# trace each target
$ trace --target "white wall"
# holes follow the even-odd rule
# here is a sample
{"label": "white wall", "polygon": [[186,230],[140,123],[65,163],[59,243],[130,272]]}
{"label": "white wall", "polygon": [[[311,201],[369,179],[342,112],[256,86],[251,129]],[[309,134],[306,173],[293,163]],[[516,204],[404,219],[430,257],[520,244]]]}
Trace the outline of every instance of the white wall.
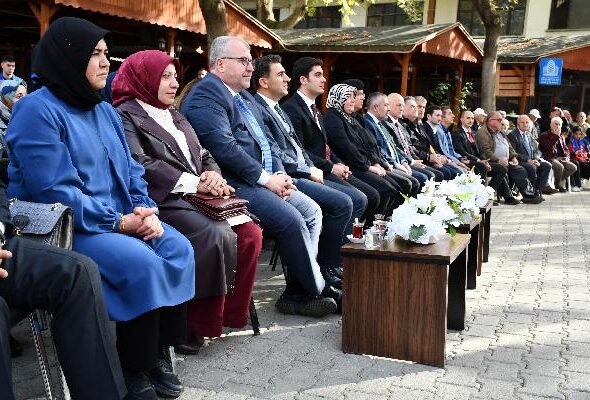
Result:
{"label": "white wall", "polygon": [[543,37],[546,35],[546,31],[549,25],[549,19],[552,0],[528,0],[526,10],[524,28],[524,35],[528,37]]}
{"label": "white wall", "polygon": [[458,0],[437,0],[436,5],[435,11],[435,15],[434,24],[451,23],[456,22],[457,18]]}

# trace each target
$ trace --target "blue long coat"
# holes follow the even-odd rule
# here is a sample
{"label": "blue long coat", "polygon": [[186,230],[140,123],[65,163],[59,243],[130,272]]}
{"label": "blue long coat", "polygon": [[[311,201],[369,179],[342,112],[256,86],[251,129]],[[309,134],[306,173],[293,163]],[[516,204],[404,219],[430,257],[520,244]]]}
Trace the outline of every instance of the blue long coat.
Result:
{"label": "blue long coat", "polygon": [[155,203],[147,196],[147,185],[143,178],[144,170],[130,155],[119,116],[109,104],[102,102],[89,111],[70,106],[44,87],[16,103],[6,138],[10,156],[8,192],[10,196],[29,201],[48,203],[60,202],[74,209],[74,250],[91,257],[98,265],[102,276],[103,289],[111,319],[118,321],[125,321],[158,307],[177,305],[194,297],[194,257],[192,247],[186,238],[168,225],[164,225],[165,232],[161,238],[145,242],[141,239],[115,232],[114,227],[120,214],[130,213],[136,206],[155,207]]}

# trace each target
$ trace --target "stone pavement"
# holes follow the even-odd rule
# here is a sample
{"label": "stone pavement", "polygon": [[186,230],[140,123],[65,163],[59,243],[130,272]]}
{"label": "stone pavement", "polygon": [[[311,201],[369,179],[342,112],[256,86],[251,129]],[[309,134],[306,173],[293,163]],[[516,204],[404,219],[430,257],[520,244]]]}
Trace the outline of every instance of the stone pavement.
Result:
{"label": "stone pavement", "polygon": [[[182,400],[219,399],[359,399],[590,399],[590,241],[585,238],[590,232],[590,195],[584,192],[547,196],[547,201],[539,205],[499,206],[493,208],[490,258],[478,280],[478,289],[467,291],[466,329],[462,332],[447,331],[447,366],[443,369],[383,358],[345,354],[340,350],[341,327],[338,315],[319,320],[279,314],[274,311],[274,303],[281,291],[284,282],[279,268],[273,273],[266,263],[270,254],[265,254],[259,269],[255,297],[263,334],[253,338],[251,330],[234,330],[211,342],[196,356],[179,359],[178,369],[186,387]],[[40,394],[30,376],[35,361],[29,348],[28,357],[19,360],[15,376],[20,399],[36,397]]]}

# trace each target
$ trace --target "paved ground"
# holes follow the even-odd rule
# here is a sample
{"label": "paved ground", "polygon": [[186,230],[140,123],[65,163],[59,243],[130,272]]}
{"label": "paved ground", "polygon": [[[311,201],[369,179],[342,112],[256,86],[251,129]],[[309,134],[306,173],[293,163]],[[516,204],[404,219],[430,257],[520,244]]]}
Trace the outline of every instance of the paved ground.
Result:
{"label": "paved ground", "polygon": [[[340,349],[341,328],[338,316],[319,320],[276,314],[273,303],[282,289],[283,280],[279,271],[272,272],[264,262],[260,265],[255,296],[263,332],[261,336],[253,337],[250,330],[234,331],[213,341],[196,356],[179,360],[178,369],[187,388],[181,399],[352,399],[537,399],[545,398],[570,399],[590,399],[590,240],[585,239],[590,233],[590,195],[586,192],[548,196],[542,205],[498,206],[493,209],[490,259],[478,280],[478,289],[467,292],[467,322],[465,332],[447,332],[447,367],[443,369],[376,357],[343,354]],[[34,360],[30,348],[25,358],[18,361],[15,373],[20,400],[39,396],[40,385],[31,377],[34,372]],[[26,341],[26,335],[22,329],[18,336]]]}

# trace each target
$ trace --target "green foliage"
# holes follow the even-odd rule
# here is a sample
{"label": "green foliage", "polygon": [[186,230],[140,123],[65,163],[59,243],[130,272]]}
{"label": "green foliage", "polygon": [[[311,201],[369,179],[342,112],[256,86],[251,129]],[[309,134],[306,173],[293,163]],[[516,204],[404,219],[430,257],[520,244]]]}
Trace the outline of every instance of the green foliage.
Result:
{"label": "green foliage", "polygon": [[[439,82],[435,88],[429,92],[429,97],[432,101],[432,104],[443,105],[449,105],[453,104],[453,94],[454,96],[456,86],[459,82],[452,83],[447,81],[445,82]],[[473,89],[473,82],[467,81],[468,82],[463,82],[460,95],[459,104],[459,109],[463,110],[467,108],[466,103],[467,99],[471,96]]]}
{"label": "green foliage", "polygon": [[463,83],[461,90],[460,98],[459,103],[459,110],[462,111],[467,109],[466,102],[467,98],[470,96],[473,91],[473,82],[469,81]]}
{"label": "green foliage", "polygon": [[[375,0],[307,0],[307,14],[314,15],[319,5],[326,6],[336,5],[341,6],[339,10],[342,15],[343,26],[347,26],[350,25],[350,16],[355,14],[354,7],[358,5],[366,7],[375,3]],[[413,22],[421,21],[423,17],[424,5],[424,0],[394,0],[392,2],[397,4],[408,16],[409,19]]]}
{"label": "green foliage", "polygon": [[412,241],[418,241],[426,232],[426,228],[424,225],[416,226],[413,225],[410,229],[409,234],[409,240]]}

